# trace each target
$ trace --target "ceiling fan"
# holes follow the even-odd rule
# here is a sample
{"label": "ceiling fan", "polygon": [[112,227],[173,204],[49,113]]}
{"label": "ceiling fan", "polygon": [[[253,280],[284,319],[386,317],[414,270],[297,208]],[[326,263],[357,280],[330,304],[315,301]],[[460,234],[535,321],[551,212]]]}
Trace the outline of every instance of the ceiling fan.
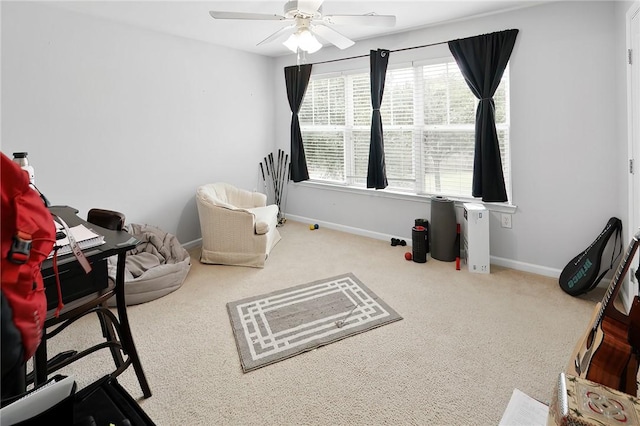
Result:
{"label": "ceiling fan", "polygon": [[258,43],[260,45],[274,41],[289,36],[283,44],[295,53],[301,50],[311,54],[323,47],[316,37],[317,36],[341,49],[345,49],[353,45],[353,41],[331,27],[333,25],[363,25],[391,27],[395,25],[396,18],[392,15],[377,15],[372,13],[363,15],[323,15],[322,10],[323,0],[291,0],[284,5],[284,15],[217,11],[209,11],[210,16],[215,19],[253,20],[272,20],[292,22]]}

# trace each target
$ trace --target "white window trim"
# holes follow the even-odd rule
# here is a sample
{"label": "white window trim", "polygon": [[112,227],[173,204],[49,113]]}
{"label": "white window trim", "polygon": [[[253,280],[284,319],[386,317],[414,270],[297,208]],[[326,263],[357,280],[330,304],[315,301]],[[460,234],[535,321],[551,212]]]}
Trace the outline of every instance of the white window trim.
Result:
{"label": "white window trim", "polygon": [[[312,179],[296,183],[291,182],[290,184],[297,186],[347,193],[370,196],[409,201],[421,201],[429,203],[434,195],[415,194],[395,191],[386,189],[378,190],[362,188],[323,181],[316,181]],[[517,209],[517,205],[506,203],[485,202],[479,199],[471,197],[463,197],[447,196],[446,198],[453,201],[458,205],[465,203],[474,203],[483,205],[488,211],[513,214]]]}

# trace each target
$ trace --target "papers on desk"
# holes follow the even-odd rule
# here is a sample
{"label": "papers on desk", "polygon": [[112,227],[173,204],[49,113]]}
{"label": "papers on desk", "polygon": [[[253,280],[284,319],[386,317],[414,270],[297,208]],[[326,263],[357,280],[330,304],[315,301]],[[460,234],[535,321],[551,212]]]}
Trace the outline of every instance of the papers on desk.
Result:
{"label": "papers on desk", "polygon": [[547,425],[548,413],[549,409],[547,405],[529,396],[515,388],[511,398],[498,426],[543,426]]}
{"label": "papers on desk", "polygon": [[59,403],[72,394],[75,381],[73,376],[69,376],[59,380],[54,379],[37,389],[31,392],[14,402],[0,409],[0,417],[2,425],[13,425],[36,416],[40,414]]}
{"label": "papers on desk", "polygon": [[[104,236],[98,234],[81,224],[68,229],[72,234],[79,247],[83,250],[104,244]],[[66,230],[60,225],[56,224],[56,231],[64,233],[64,237],[56,241],[54,248],[48,257],[49,258],[53,257],[55,251],[55,247],[58,247],[58,256],[71,253],[72,250],[70,244],[68,236],[66,236]]]}

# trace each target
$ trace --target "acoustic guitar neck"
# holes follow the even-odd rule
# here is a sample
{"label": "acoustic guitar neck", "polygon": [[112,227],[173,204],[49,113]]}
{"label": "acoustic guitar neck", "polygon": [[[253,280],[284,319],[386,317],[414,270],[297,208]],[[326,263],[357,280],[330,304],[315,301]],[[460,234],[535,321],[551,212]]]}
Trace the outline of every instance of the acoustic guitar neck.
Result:
{"label": "acoustic guitar neck", "polygon": [[603,298],[597,319],[594,324],[594,328],[598,326],[604,316],[614,316],[613,311],[617,311],[614,306],[614,302],[619,293],[623,279],[628,271],[632,260],[637,249],[640,239],[640,229],[632,239],[621,261],[616,270],[616,272]]}

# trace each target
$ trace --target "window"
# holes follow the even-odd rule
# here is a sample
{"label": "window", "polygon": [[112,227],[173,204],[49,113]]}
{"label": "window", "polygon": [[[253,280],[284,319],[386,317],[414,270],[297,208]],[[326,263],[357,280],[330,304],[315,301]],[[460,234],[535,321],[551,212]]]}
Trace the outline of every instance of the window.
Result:
{"label": "window", "polygon": [[[478,101],[469,89],[455,62],[450,61],[387,70],[381,113],[383,121],[386,169],[389,183],[388,189],[411,193],[471,197],[474,150],[475,117]],[[299,113],[301,128],[310,177],[314,180],[365,188],[368,164],[371,117],[372,113],[368,72],[312,76]],[[509,173],[508,68],[495,95],[496,123],[500,145],[505,183],[509,189]]]}

